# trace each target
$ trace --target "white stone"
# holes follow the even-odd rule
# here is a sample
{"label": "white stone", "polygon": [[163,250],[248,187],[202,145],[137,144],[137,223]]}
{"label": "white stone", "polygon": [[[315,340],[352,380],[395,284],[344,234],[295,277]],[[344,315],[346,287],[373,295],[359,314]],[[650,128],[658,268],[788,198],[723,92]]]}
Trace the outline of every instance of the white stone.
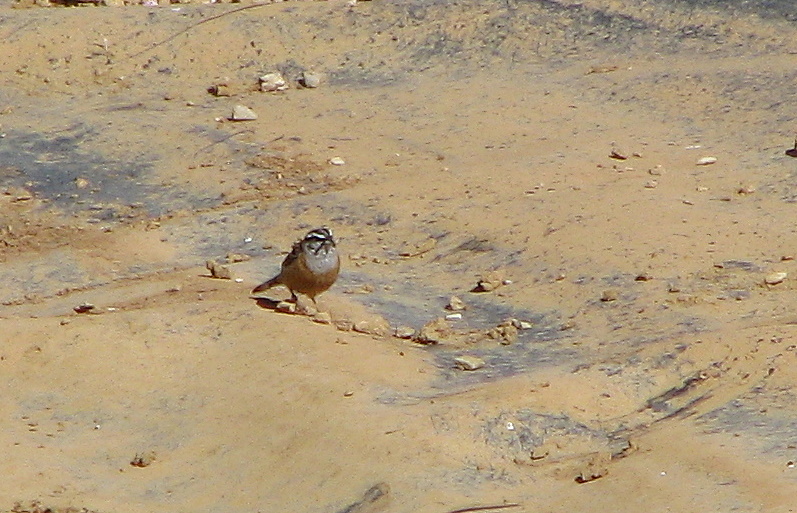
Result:
{"label": "white stone", "polygon": [[321,78],[318,74],[310,72],[305,71],[302,75],[301,82],[302,85],[307,88],[318,88],[321,82]]}
{"label": "white stone", "polygon": [[235,121],[239,121],[256,120],[258,117],[254,111],[248,107],[241,105],[236,105],[233,109],[231,117],[231,120]]}
{"label": "white stone", "polygon": [[455,364],[462,370],[471,371],[476,370],[483,367],[486,363],[482,359],[474,356],[462,355],[454,359]]}
{"label": "white stone", "polygon": [[775,285],[783,282],[787,277],[787,272],[774,272],[770,274],[765,277],[765,283],[769,285]]}
{"label": "white stone", "polygon": [[270,92],[283,91],[289,88],[289,87],[283,76],[277,72],[272,72],[264,75],[259,78],[260,84],[260,90],[263,92]]}
{"label": "white stone", "polygon": [[717,162],[717,158],[716,157],[706,156],[708,157],[703,157],[699,159],[696,163],[696,165],[702,165],[700,166],[715,164],[713,163]]}

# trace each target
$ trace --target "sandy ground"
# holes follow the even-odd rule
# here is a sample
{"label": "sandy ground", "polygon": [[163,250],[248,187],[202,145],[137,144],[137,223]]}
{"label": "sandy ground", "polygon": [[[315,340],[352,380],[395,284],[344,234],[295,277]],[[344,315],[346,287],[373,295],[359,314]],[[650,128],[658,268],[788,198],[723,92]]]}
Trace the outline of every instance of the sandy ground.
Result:
{"label": "sandy ground", "polygon": [[[376,2],[342,2],[47,8],[0,4],[0,173],[3,190],[0,200],[0,391],[0,511],[377,512],[445,513],[468,508],[535,512],[794,511],[797,507],[797,330],[794,208],[797,161],[786,154],[795,134],[796,27],[783,19],[720,6],[611,0]],[[294,239],[322,223],[333,227],[345,256],[340,281],[318,301],[333,324],[273,311],[248,298],[251,287],[274,274]],[[468,305],[460,320],[439,321],[435,345],[394,337],[395,328],[419,328],[442,317],[452,294]],[[281,70],[291,87],[281,92],[258,92],[259,75]],[[481,277],[496,270],[508,283],[490,292],[470,292]],[[211,279],[204,266],[209,258],[228,265],[234,280]],[[454,365],[460,355],[481,357],[485,367],[467,372]],[[227,119],[239,103],[259,114],[253,122]],[[322,77],[317,89],[297,84],[305,70]]]}

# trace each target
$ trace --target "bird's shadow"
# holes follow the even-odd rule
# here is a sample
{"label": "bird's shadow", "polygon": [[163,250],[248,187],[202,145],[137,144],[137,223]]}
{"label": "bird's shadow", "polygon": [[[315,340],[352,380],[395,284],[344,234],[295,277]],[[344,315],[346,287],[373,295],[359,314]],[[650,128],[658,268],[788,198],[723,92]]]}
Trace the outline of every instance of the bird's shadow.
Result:
{"label": "bird's shadow", "polygon": [[271,310],[276,310],[277,306],[281,301],[268,298],[260,297],[250,297],[250,299],[254,300],[257,305],[261,308]]}

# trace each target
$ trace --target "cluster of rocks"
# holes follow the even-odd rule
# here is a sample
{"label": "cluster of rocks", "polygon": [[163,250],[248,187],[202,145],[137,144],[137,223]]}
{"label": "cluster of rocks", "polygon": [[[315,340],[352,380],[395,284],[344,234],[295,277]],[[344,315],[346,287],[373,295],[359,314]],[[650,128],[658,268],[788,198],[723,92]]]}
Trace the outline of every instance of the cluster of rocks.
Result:
{"label": "cluster of rocks", "polygon": [[[282,73],[275,71],[262,75],[258,78],[257,91],[271,93],[279,93],[290,89],[291,85]],[[213,95],[219,97],[231,97],[248,91],[247,87],[236,83],[228,79],[224,79],[212,85],[208,90]],[[321,85],[322,78],[320,74],[309,71],[302,71],[295,82],[296,87],[314,89]],[[244,105],[236,105],[228,119],[232,121],[249,121],[257,119],[257,114],[250,108]]]}

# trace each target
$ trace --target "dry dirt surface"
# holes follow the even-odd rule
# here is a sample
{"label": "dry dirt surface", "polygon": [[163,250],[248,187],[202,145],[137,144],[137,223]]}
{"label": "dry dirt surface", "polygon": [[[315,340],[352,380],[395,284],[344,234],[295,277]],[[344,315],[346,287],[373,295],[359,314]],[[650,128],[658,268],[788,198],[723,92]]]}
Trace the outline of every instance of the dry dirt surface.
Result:
{"label": "dry dirt surface", "polygon": [[[458,511],[561,512],[784,512],[797,510],[797,271],[795,130],[797,35],[793,12],[751,11],[748,2],[589,0],[328,1],[258,4],[64,5],[4,2],[0,6],[0,280],[0,448],[0,511],[20,513],[140,512],[447,513]],[[333,228],[344,256],[339,282],[319,298],[320,317],[283,313],[249,296],[251,287],[274,274],[294,239],[320,224]],[[259,76],[281,72],[288,89],[261,92]],[[230,120],[237,104],[255,111],[255,120]],[[228,271],[233,279],[211,279],[207,260]]]}

